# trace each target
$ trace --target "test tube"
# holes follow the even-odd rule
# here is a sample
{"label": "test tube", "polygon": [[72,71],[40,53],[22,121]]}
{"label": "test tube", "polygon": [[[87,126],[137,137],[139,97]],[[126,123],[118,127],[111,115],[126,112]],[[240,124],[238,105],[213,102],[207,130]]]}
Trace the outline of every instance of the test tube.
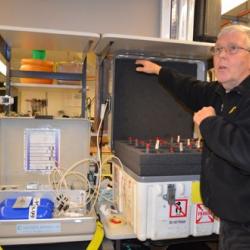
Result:
{"label": "test tube", "polygon": [[159,150],[160,142],[159,138],[156,138],[155,146],[155,150]]}

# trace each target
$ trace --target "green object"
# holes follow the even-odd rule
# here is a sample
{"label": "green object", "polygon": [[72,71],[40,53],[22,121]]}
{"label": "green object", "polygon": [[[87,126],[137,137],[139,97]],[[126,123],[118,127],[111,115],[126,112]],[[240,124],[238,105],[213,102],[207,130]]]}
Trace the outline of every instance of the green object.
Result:
{"label": "green object", "polygon": [[44,50],[32,50],[32,58],[35,59],[39,59],[44,60],[46,56],[46,51]]}

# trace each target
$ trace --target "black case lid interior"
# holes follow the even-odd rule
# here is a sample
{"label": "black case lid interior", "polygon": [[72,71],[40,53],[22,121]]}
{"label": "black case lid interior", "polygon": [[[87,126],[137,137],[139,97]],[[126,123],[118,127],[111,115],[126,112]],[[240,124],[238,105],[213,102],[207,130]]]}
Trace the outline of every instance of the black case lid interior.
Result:
{"label": "black case lid interior", "polygon": [[[113,106],[112,129],[112,142],[119,140],[127,140],[129,136],[135,137],[141,139],[145,139],[154,138],[158,136],[163,137],[169,137],[179,135],[183,137],[193,137],[193,130],[192,113],[188,110],[164,89],[158,82],[158,76],[136,72],[135,58],[117,57],[115,60],[115,66],[113,92]],[[164,61],[155,61],[164,66],[178,70],[182,73],[197,77],[197,61],[166,60]]]}

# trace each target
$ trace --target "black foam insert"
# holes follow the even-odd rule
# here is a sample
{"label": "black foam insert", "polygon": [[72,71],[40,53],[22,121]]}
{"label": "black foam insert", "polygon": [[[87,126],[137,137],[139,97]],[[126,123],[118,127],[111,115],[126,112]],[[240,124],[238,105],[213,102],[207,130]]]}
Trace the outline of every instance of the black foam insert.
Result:
{"label": "black foam insert", "polygon": [[169,153],[166,149],[159,153],[146,153],[142,150],[134,146],[128,145],[128,143],[124,141],[119,141],[115,140],[115,146],[116,154],[126,167],[133,171],[136,175],[141,176],[162,176],[195,175],[200,175],[201,159],[201,154],[198,150],[193,150],[189,152]]}
{"label": "black foam insert", "polygon": [[[175,100],[158,82],[158,76],[136,72],[135,58],[117,58],[115,61],[115,72],[113,90],[113,118],[112,141],[121,140],[125,140],[130,136],[142,139],[146,139],[158,136],[165,137],[180,135],[187,138],[193,136],[193,129],[192,114],[189,110],[185,109],[183,105]],[[174,61],[155,61],[164,66],[175,69],[185,74],[197,77],[197,63],[193,62]]]}

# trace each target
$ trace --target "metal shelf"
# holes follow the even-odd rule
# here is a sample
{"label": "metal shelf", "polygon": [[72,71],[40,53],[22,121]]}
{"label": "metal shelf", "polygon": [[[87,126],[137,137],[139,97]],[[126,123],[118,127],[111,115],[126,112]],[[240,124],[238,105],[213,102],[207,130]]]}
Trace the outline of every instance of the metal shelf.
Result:
{"label": "metal shelf", "polygon": [[2,37],[11,48],[35,49],[56,50],[63,50],[78,51],[82,52],[83,51],[87,52],[92,51],[100,37],[101,36],[97,33],[80,32],[64,30],[44,29],[30,28],[11,26],[0,25],[0,33]]}
{"label": "metal shelf", "polygon": [[11,83],[11,87],[26,88],[42,88],[59,89],[82,89],[82,86],[80,85],[74,85],[58,84],[45,84],[29,83]]}
{"label": "metal shelf", "polygon": [[[6,92],[9,96],[11,92],[11,87],[39,88],[62,89],[81,89],[82,96],[81,107],[81,116],[84,117],[85,115],[86,83],[87,79],[86,71],[87,59],[87,53],[93,51],[100,37],[99,33],[80,32],[64,30],[44,29],[31,28],[12,26],[0,25],[0,43],[1,41],[0,51],[6,59],[7,63]],[[81,52],[83,64],[82,73],[79,74],[75,73],[38,72],[24,72],[16,70],[11,70],[11,49],[33,50],[64,51]],[[58,79],[66,81],[73,80],[79,80],[82,82],[81,86],[56,85],[32,84],[27,84],[11,83],[11,77],[37,78],[50,79]]]}
{"label": "metal shelf", "polygon": [[136,52],[136,54],[141,55],[149,54],[154,56],[171,57],[183,58],[192,59],[201,59],[206,60],[211,58],[210,48],[215,44],[212,43],[198,42],[167,39],[149,37],[137,36],[122,35],[114,34],[103,34],[95,49],[96,54],[100,55],[104,54],[111,55],[121,51]]}

